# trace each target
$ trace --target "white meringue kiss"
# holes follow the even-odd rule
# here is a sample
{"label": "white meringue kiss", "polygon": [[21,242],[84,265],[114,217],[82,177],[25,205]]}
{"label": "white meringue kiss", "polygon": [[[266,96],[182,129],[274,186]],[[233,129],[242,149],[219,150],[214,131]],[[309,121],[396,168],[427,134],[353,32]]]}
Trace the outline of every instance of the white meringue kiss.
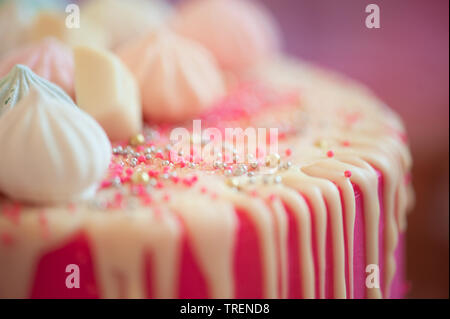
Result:
{"label": "white meringue kiss", "polygon": [[40,204],[54,204],[86,199],[95,194],[96,187],[106,174],[111,157],[111,145],[105,133],[96,121],[83,111],[64,100],[56,98],[34,89],[13,108],[0,118],[0,191],[13,199],[28,202]]}

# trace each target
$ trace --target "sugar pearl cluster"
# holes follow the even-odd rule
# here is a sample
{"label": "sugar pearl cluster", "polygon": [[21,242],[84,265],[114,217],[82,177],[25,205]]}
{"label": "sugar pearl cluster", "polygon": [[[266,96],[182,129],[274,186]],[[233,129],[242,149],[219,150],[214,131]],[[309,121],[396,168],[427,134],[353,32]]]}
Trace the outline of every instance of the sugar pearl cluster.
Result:
{"label": "sugar pearl cluster", "polygon": [[[166,191],[166,186],[191,188],[198,183],[200,173],[214,175],[224,178],[225,184],[234,189],[241,190],[244,185],[257,184],[278,184],[282,183],[281,171],[291,169],[292,163],[288,160],[292,153],[290,149],[285,150],[282,157],[279,153],[264,154],[264,152],[257,151],[257,156],[250,154],[241,162],[237,151],[230,146],[225,144],[221,153],[217,153],[214,161],[206,161],[192,153],[184,155],[182,151],[175,152],[176,156],[174,157],[174,146],[166,137],[164,133],[147,127],[142,134],[138,134],[130,138],[128,142],[114,145],[112,158],[107,178],[102,182],[101,188],[109,196],[107,200],[97,200],[92,204],[100,208],[120,208],[131,207],[138,204],[150,205],[153,201],[155,193],[162,194],[162,200],[170,200],[170,196]],[[212,193],[201,187],[200,192],[204,194]],[[207,139],[202,139],[201,144],[204,145],[211,142]],[[226,154],[232,154],[231,158],[227,158]]]}

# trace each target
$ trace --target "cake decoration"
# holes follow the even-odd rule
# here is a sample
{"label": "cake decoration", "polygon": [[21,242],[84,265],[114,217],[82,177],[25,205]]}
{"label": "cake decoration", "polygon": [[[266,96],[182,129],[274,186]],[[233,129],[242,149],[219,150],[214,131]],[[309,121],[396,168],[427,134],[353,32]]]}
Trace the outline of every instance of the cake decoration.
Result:
{"label": "cake decoration", "polygon": [[62,100],[66,103],[75,106],[73,100],[60,88],[56,85],[37,75],[26,66],[18,64],[14,66],[8,74],[0,80],[0,116],[8,110],[14,108],[15,106],[21,99],[29,94],[30,89],[34,88],[43,94],[46,94],[58,99]]}
{"label": "cake decoration", "polygon": [[119,49],[118,54],[137,79],[141,90],[144,118],[153,121],[181,121],[190,119],[205,111],[221,98],[225,91],[223,79],[214,59],[207,50],[197,43],[166,30],[161,30],[132,41]]}
{"label": "cake decoration", "polygon": [[74,71],[73,58],[71,49],[54,38],[47,38],[38,43],[25,46],[16,49],[10,52],[0,60],[0,78],[5,76],[16,64],[20,64],[28,66],[33,72],[62,88],[69,96],[74,97],[74,82],[73,84]]}
{"label": "cake decoration", "polygon": [[[171,8],[167,1],[161,0],[95,0],[82,3],[81,8],[81,16],[86,19],[96,24],[109,35],[109,48],[116,48],[134,37],[144,34],[163,25],[167,19],[171,14]],[[123,17],[126,17],[126,22],[118,23],[118,21],[122,21]]]}
{"label": "cake decoration", "polygon": [[55,204],[87,199],[94,195],[98,184],[106,173],[111,157],[111,145],[103,130],[91,117],[64,99],[55,97],[33,88],[27,96],[20,100],[16,107],[3,115],[0,119],[0,145],[2,149],[2,164],[0,168],[0,191],[12,199],[39,204]]}
{"label": "cake decoration", "polygon": [[105,130],[111,140],[127,140],[134,135],[138,134],[142,128],[142,110],[140,94],[138,85],[134,77],[120,59],[112,53],[108,51],[86,47],[76,47],[74,50],[75,62],[75,77],[76,97],[78,106],[93,116]]}
{"label": "cake decoration", "polygon": [[268,12],[254,2],[245,0],[192,0],[181,6],[173,20],[173,28],[179,33],[199,42],[212,52],[221,66],[227,70],[239,73],[272,56],[277,52],[280,41],[277,26]]}

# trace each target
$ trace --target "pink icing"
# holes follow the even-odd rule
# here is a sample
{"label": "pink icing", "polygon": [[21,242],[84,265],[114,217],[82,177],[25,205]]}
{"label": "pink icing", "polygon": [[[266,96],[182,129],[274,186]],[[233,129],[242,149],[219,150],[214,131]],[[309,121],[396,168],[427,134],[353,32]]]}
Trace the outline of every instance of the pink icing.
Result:
{"label": "pink icing", "polygon": [[[83,232],[74,235],[68,242],[43,256],[37,264],[33,285],[29,295],[33,298],[97,298],[101,295],[96,281],[95,270],[89,240]],[[239,224],[235,249],[234,274],[236,298],[262,298],[264,285],[261,267],[260,240],[252,222],[244,212],[237,210],[236,213],[239,219]],[[182,242],[181,261],[178,288],[179,298],[206,298],[210,296],[206,281],[191,250],[189,233],[184,232]],[[363,199],[362,194],[355,185],[356,203],[356,218],[354,238],[354,298],[365,298],[365,241]],[[302,298],[299,282],[303,279],[299,275],[301,266],[298,261],[298,247],[296,247],[297,239],[294,219],[289,218],[289,273],[289,291],[288,298]],[[405,296],[407,287],[404,270],[404,234],[400,234],[399,243],[396,250],[395,257],[397,268],[391,287],[391,291],[390,298],[401,298]],[[80,269],[83,274],[83,285],[78,289],[67,289],[64,285],[66,273],[55,270],[74,262],[80,265]],[[325,294],[326,298],[333,298],[332,255],[330,243],[328,240],[326,252],[327,257]],[[151,298],[153,294],[152,281],[152,257],[144,252],[145,273],[147,297]],[[380,239],[380,273],[383,274],[383,256],[384,250]],[[384,222],[383,211],[381,211],[380,226],[379,231],[381,236],[384,229]],[[119,287],[122,274],[118,273],[117,278]],[[316,281],[316,297],[318,297],[319,285]],[[286,206],[288,217],[292,215],[288,206]],[[382,191],[382,179],[378,190]],[[318,255],[314,254],[315,265]],[[348,270],[346,274],[348,283]]]}

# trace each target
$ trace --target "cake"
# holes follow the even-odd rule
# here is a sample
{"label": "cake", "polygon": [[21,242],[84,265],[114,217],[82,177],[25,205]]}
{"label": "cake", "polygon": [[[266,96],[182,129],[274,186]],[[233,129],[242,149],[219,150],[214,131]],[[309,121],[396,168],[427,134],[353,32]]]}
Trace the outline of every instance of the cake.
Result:
{"label": "cake", "polygon": [[[0,242],[0,298],[386,298],[403,298],[407,290],[404,251],[407,213],[413,203],[410,172],[412,163],[405,130],[400,118],[365,87],[343,76],[286,55],[275,46],[262,56],[258,50],[241,51],[239,41],[232,42],[248,25],[235,23],[228,26],[223,46],[213,49],[193,35],[177,31],[176,21],[184,20],[186,6],[177,9],[166,30],[151,30],[111,52],[97,48],[75,47],[75,101],[55,84],[50,83],[25,66],[16,66],[0,82]],[[196,0],[189,4],[191,10],[202,12],[202,5],[214,17],[219,9],[234,12],[237,0],[214,0],[215,6]],[[254,22],[250,40],[272,42],[276,27]],[[264,11],[249,4],[240,15],[259,22]],[[199,19],[194,29],[207,32],[216,26]],[[222,64],[230,50],[237,50],[232,64]],[[146,122],[136,124],[136,110],[140,111]],[[210,94],[206,100],[195,98],[205,90]]]}

